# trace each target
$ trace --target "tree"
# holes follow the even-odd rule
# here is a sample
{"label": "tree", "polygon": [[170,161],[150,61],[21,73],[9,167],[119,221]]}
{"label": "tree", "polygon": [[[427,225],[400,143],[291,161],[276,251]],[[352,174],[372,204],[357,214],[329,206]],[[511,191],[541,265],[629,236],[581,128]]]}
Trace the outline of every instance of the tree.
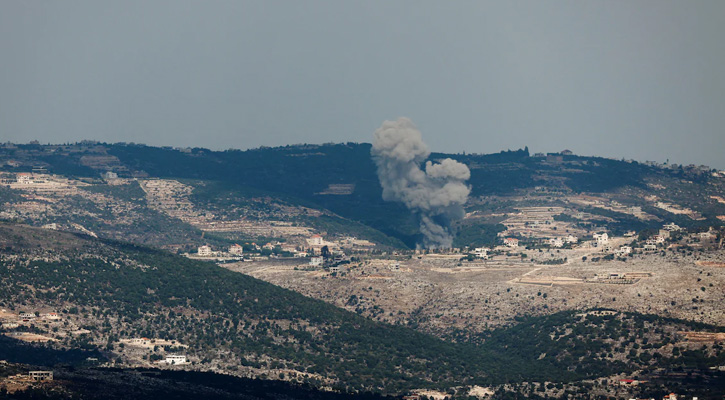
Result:
{"label": "tree", "polygon": [[326,245],[321,248],[321,256],[325,259],[329,258],[331,255],[330,251],[327,245]]}

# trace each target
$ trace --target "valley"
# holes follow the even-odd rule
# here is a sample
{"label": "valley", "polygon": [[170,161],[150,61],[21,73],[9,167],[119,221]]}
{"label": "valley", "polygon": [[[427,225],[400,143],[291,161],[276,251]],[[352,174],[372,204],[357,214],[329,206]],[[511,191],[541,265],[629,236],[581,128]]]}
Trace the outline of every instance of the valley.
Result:
{"label": "valley", "polygon": [[[654,395],[666,389],[701,395],[703,387],[722,387],[725,281],[724,214],[725,174],[704,167],[661,165],[561,154],[531,156],[523,150],[484,155],[431,155],[454,158],[471,167],[470,194],[450,249],[423,249],[416,215],[397,203],[383,201],[366,144],[308,145],[226,152],[87,142],[61,146],[0,145],[0,264],[3,286],[0,290],[0,353],[13,371],[49,368],[72,382],[82,378],[58,367],[61,362],[87,369],[96,383],[62,384],[55,394],[72,396],[73,390],[149,369],[165,374],[199,372],[239,378],[279,381],[345,396],[373,392],[384,395],[442,398],[513,398]],[[190,388],[191,392],[220,393],[235,399],[232,391],[206,387]],[[164,384],[140,372],[150,385]]]}

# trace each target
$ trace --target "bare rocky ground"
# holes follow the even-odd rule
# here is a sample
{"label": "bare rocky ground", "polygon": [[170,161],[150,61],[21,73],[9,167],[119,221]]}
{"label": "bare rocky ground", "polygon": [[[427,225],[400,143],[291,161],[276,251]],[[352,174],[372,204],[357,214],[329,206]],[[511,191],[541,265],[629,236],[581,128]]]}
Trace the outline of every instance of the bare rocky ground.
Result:
{"label": "bare rocky ground", "polygon": [[[680,318],[725,326],[725,268],[710,265],[706,262],[725,262],[725,250],[688,254],[672,252],[634,255],[625,261],[581,261],[582,251],[570,250],[566,253],[570,261],[561,265],[545,265],[513,259],[465,262],[450,258],[425,256],[402,260],[368,258],[345,266],[335,274],[290,262],[238,263],[224,265],[229,269],[247,274],[376,319],[391,322],[417,325],[419,329],[446,337],[459,330],[472,334],[512,323],[517,316],[546,314],[564,310],[600,307]],[[648,272],[651,276],[637,280],[631,284],[594,283],[583,282],[598,274]],[[540,285],[519,282],[542,281]]]}

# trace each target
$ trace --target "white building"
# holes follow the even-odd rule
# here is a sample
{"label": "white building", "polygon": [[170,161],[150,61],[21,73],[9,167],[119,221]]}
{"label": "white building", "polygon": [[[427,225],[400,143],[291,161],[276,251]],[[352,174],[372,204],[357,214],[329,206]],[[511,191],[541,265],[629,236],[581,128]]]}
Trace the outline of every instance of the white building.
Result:
{"label": "white building", "polygon": [[598,234],[594,234],[593,237],[596,242],[598,248],[599,247],[603,247],[609,243],[609,237],[607,233],[605,232],[606,233]]}
{"label": "white building", "polygon": [[238,244],[233,244],[235,245],[230,246],[228,250],[229,253],[233,255],[240,256],[244,255],[243,254],[243,246],[242,246]]}
{"label": "white building", "polygon": [[564,243],[563,239],[558,237],[557,238],[553,238],[549,239],[549,245],[553,247],[563,247]]}
{"label": "white building", "polygon": [[113,180],[118,179],[118,177],[117,173],[110,171],[108,171],[102,174],[102,178],[107,181],[109,180]]}
{"label": "white building", "polygon": [[311,257],[310,260],[309,265],[312,266],[318,266],[322,265],[323,261],[323,257]]}
{"label": "white building", "polygon": [[187,359],[185,355],[167,355],[164,361],[166,364],[173,365],[185,364],[187,363]]}
{"label": "white building", "polygon": [[503,244],[507,246],[513,248],[518,247],[519,240],[515,238],[505,238],[503,242],[505,243]]}
{"label": "white building", "polygon": [[35,381],[52,381],[53,379],[53,371],[29,371],[28,376],[29,374],[29,378]]}
{"label": "white building", "polygon": [[321,235],[316,234],[307,239],[308,244],[311,246],[321,246],[325,243]]}
{"label": "white building", "polygon": [[665,225],[664,224],[663,229],[673,232],[671,231],[679,231],[683,229],[674,223],[670,223]]}
{"label": "white building", "polygon": [[475,248],[474,251],[475,258],[488,259],[488,252],[489,250],[490,249],[481,247],[482,248]]}
{"label": "white building", "polygon": [[573,243],[578,243],[578,237],[572,235],[568,235],[565,239],[566,243],[570,243],[575,244]]}
{"label": "white building", "polygon": [[47,320],[59,320],[61,319],[60,315],[54,312],[51,312],[42,314],[41,313],[41,317]]}
{"label": "white building", "polygon": [[16,179],[17,183],[22,184],[29,184],[33,183],[32,175],[28,173],[19,173],[16,175]]}
{"label": "white building", "polygon": [[20,319],[25,320],[35,319],[36,317],[37,316],[33,313],[20,313],[19,316]]}
{"label": "white building", "polygon": [[632,253],[632,248],[629,246],[623,246],[616,250],[615,251],[615,255],[619,257],[622,257]]}
{"label": "white building", "polygon": [[212,251],[210,247],[211,246],[205,245],[198,247],[198,255],[206,257],[206,256],[210,256],[212,255]]}

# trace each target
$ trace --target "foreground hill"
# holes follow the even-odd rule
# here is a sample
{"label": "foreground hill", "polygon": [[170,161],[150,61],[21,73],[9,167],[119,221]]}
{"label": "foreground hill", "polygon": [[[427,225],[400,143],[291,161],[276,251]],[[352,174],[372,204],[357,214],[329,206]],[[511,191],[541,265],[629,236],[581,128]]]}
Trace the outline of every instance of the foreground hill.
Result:
{"label": "foreground hill", "polygon": [[[636,314],[567,312],[531,319],[520,319],[517,325],[483,334],[465,343],[450,343],[407,328],[372,321],[330,305],[217,266],[142,247],[5,223],[0,226],[0,280],[0,303],[6,323],[18,321],[19,326],[2,325],[12,341],[1,342],[0,359],[53,366],[60,360],[49,357],[35,357],[20,341],[46,342],[47,347],[102,352],[94,358],[119,366],[164,367],[156,362],[169,354],[184,354],[192,364],[175,368],[223,372],[240,376],[264,376],[354,391],[381,390],[392,394],[424,387],[459,390],[474,384],[515,392],[527,391],[531,382],[554,382],[551,395],[570,395],[586,386],[583,380],[631,374],[653,374],[660,369],[685,368],[704,374],[712,367],[725,363],[725,356],[715,336],[703,342],[692,342],[681,331],[718,332],[718,327]],[[153,341],[150,347],[137,347],[125,339],[145,337]],[[598,390],[606,391],[606,385],[599,381]]]}
{"label": "foreground hill", "polygon": [[[391,398],[373,394],[354,394],[323,391],[304,384],[296,384],[282,381],[242,378],[208,372],[159,370],[155,369],[134,369],[79,367],[62,366],[54,369],[54,381],[33,383],[25,382],[15,386],[12,393],[4,394],[0,388],[0,399],[49,399],[126,400],[158,399],[165,398],[181,400],[213,399],[226,400],[298,399],[311,400],[382,400]],[[21,364],[0,364],[0,382],[6,382],[10,376],[25,375],[30,370],[36,370],[43,367]]]}
{"label": "foreground hill", "polygon": [[[84,348],[102,348],[110,352],[109,357],[122,364],[151,365],[153,353],[134,354],[129,347],[119,343],[119,339],[144,337],[174,340],[189,347],[186,354],[199,368],[221,370],[247,375],[271,374],[300,376],[304,380],[356,389],[384,389],[394,391],[415,387],[446,386],[471,380],[486,382],[520,378],[523,372],[519,362],[504,355],[470,345],[449,343],[407,328],[377,323],[325,303],[216,266],[133,245],[87,239],[70,234],[4,224],[0,228],[0,247],[4,248],[0,269],[2,306],[16,313],[55,310],[62,312],[62,323],[46,322],[43,336],[64,346]],[[42,320],[19,327],[23,331],[37,334]]]}

